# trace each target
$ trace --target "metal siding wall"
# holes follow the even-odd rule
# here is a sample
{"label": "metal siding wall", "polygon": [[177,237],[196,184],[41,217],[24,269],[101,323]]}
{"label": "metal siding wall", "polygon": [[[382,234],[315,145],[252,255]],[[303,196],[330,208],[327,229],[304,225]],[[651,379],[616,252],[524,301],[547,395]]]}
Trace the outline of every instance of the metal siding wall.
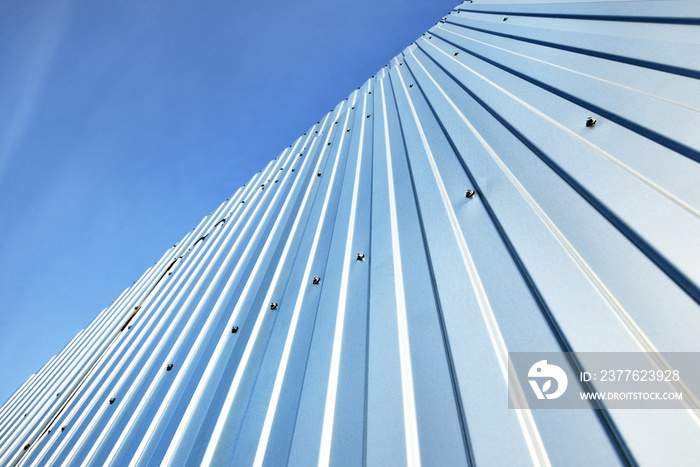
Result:
{"label": "metal siding wall", "polygon": [[294,142],[166,254],[0,408],[0,465],[310,464],[433,465],[691,464],[700,458],[698,419],[692,411],[630,410],[508,410],[506,384],[507,351],[698,351],[700,323],[700,113],[700,4],[688,1],[514,4],[482,1],[461,4]]}

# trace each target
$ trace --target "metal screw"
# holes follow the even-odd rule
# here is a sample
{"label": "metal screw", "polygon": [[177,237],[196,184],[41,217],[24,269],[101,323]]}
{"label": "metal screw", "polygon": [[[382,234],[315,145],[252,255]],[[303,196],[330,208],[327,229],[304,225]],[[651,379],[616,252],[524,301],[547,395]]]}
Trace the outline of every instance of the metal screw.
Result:
{"label": "metal screw", "polygon": [[370,116],[371,115],[367,115],[366,118],[369,118]]}
{"label": "metal screw", "polygon": [[172,362],[171,364],[168,364],[166,368],[166,371],[170,371],[173,367],[173,366]]}
{"label": "metal screw", "polygon": [[272,310],[276,310],[278,308],[278,304],[274,302],[272,302],[270,306],[271,311]]}
{"label": "metal screw", "polygon": [[346,129],[346,132],[349,132],[350,130],[351,129]]}
{"label": "metal screw", "polygon": [[317,175],[319,177],[322,175],[321,172],[318,172]]}
{"label": "metal screw", "polygon": [[466,191],[466,197],[469,198],[473,198],[476,192],[470,189]]}
{"label": "metal screw", "polygon": [[372,91],[369,91],[368,94],[372,94]]}
{"label": "metal screw", "polygon": [[412,84],[410,84],[409,87],[411,88],[415,85]]}
{"label": "metal screw", "polygon": [[456,52],[455,51],[454,56],[457,56],[458,54],[458,52]]}
{"label": "metal screw", "polygon": [[26,444],[24,447],[24,449],[25,451],[29,449],[30,445],[31,444]]}
{"label": "metal screw", "polygon": [[355,106],[352,106],[352,109],[355,109]]}
{"label": "metal screw", "polygon": [[232,333],[234,333],[234,334],[238,332],[239,328],[238,326],[233,326],[232,329]]}
{"label": "metal screw", "polygon": [[589,127],[594,127],[597,122],[597,120],[589,116],[586,122],[586,126]]}
{"label": "metal screw", "polygon": [[313,280],[313,284],[319,284],[321,279],[319,278],[321,277],[314,277]]}
{"label": "metal screw", "polygon": [[357,256],[357,260],[360,261],[364,261],[365,255],[361,253],[358,253]]}
{"label": "metal screw", "polygon": [[506,17],[502,20],[505,21],[509,20],[508,19],[508,17]]}
{"label": "metal screw", "polygon": [[331,144],[331,142],[329,142],[326,144],[330,146]]}
{"label": "metal screw", "polygon": [[66,428],[67,426],[63,426],[61,429],[62,433]]}
{"label": "metal screw", "polygon": [[110,398],[109,401],[110,405],[111,403],[112,405],[115,400],[115,398]]}
{"label": "metal screw", "polygon": [[296,170],[294,168],[290,171],[294,172]]}

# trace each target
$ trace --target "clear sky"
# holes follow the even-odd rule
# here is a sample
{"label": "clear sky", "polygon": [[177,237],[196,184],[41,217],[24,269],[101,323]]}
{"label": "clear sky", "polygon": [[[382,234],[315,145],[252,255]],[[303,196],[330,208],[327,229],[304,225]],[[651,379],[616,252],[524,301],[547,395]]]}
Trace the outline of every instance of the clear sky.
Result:
{"label": "clear sky", "polygon": [[454,7],[457,0],[363,0],[347,2],[319,1],[127,0],[104,2],[85,0],[4,0],[0,2],[0,320],[0,404],[62,348],[104,308],[201,220],[322,116]]}

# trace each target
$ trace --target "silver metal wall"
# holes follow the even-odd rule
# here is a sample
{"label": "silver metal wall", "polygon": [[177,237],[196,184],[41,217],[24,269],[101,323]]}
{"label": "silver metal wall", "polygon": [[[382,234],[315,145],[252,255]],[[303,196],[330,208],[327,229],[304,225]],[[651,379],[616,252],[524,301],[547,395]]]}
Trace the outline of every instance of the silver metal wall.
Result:
{"label": "silver metal wall", "polygon": [[191,231],[0,408],[0,465],[261,465],[360,465],[527,465],[696,464],[700,456],[700,424],[696,412],[680,410],[508,410],[506,384],[507,351],[700,351],[700,4],[688,1],[511,4],[479,1],[460,5],[339,104]]}

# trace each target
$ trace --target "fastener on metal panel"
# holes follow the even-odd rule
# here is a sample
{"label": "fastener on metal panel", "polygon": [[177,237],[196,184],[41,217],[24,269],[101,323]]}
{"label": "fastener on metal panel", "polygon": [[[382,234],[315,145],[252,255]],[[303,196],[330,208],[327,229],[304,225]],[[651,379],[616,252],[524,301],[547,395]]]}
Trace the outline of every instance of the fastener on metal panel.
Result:
{"label": "fastener on metal panel", "polygon": [[466,197],[469,198],[473,198],[475,194],[475,191],[470,189],[466,191]]}
{"label": "fastener on metal panel", "polygon": [[170,371],[173,367],[173,366],[172,362],[171,364],[168,364],[166,368],[166,371]]}
{"label": "fastener on metal panel", "polygon": [[507,21],[508,19],[508,17],[504,17],[503,20],[503,21]]}
{"label": "fastener on metal panel", "polygon": [[28,450],[30,446],[30,444],[26,444],[24,447],[24,450]]}
{"label": "fastener on metal panel", "polygon": [[270,306],[271,311],[272,310],[276,310],[278,308],[278,304],[274,302],[272,302]]}
{"label": "fastener on metal panel", "polygon": [[338,124],[338,121],[335,121],[334,124]]}
{"label": "fastener on metal panel", "polygon": [[369,118],[370,116],[371,115],[367,115],[366,118]]}
{"label": "fastener on metal panel", "polygon": [[238,332],[239,328],[238,326],[233,326],[232,329],[232,333],[234,333],[234,334]]}
{"label": "fastener on metal panel", "polygon": [[586,122],[586,126],[589,127],[593,127],[597,122],[597,120],[589,116]]}
{"label": "fastener on metal panel", "polygon": [[349,132],[350,130],[351,129],[346,129],[346,132]]}
{"label": "fastener on metal panel", "polygon": [[296,170],[294,168],[290,171],[294,172]]}
{"label": "fastener on metal panel", "polygon": [[314,277],[313,280],[313,284],[319,284],[321,279],[319,278],[321,277]]}
{"label": "fastener on metal panel", "polygon": [[355,106],[352,106],[352,109],[355,109]]}
{"label": "fastener on metal panel", "polygon": [[317,175],[319,177],[322,175],[321,172],[318,172]]}
{"label": "fastener on metal panel", "polygon": [[454,56],[457,56],[458,54],[458,52],[456,52],[455,51]]}
{"label": "fastener on metal panel", "polygon": [[415,85],[412,84],[410,84],[409,87],[411,88]]}
{"label": "fastener on metal panel", "polygon": [[361,253],[358,253],[357,256],[357,260],[360,261],[364,261],[365,255]]}
{"label": "fastener on metal panel", "polygon": [[429,36],[429,39],[432,39],[432,36]]}
{"label": "fastener on metal panel", "polygon": [[278,180],[273,181],[276,183],[278,183]]}
{"label": "fastener on metal panel", "polygon": [[327,145],[330,146],[331,144],[331,142],[328,142]]}
{"label": "fastener on metal panel", "polygon": [[113,398],[110,398],[109,401],[110,404],[114,404],[112,403],[117,399]]}
{"label": "fastener on metal panel", "polygon": [[368,94],[372,94],[372,91],[369,91]]}

